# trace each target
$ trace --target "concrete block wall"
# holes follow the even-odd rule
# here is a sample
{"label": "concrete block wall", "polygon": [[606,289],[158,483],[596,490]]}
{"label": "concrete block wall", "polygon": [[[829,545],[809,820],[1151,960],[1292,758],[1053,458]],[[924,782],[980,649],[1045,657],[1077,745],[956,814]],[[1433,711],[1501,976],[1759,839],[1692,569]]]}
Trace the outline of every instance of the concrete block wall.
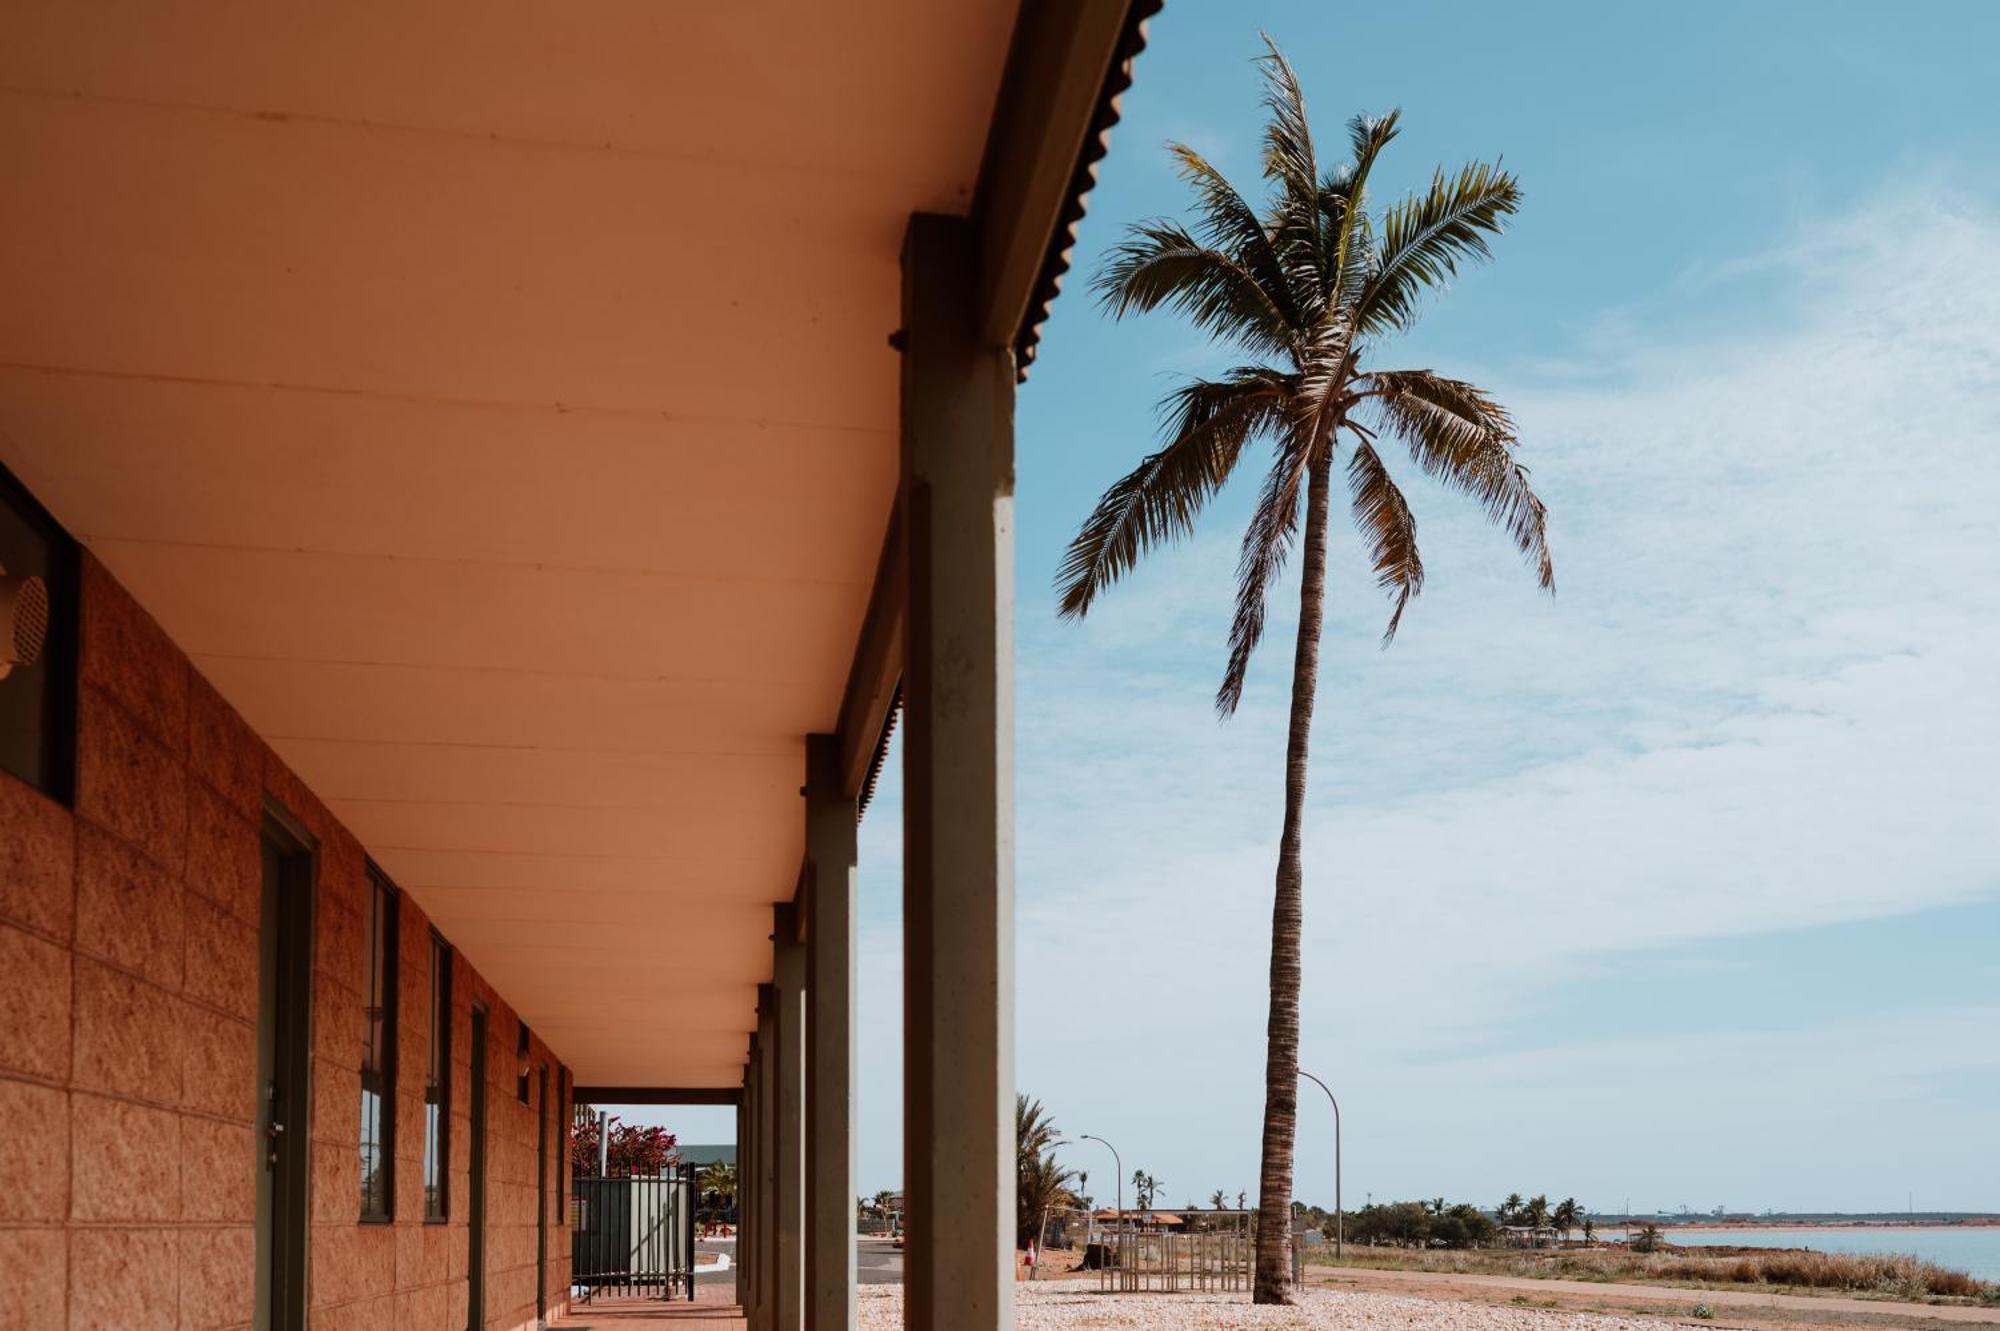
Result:
{"label": "concrete block wall", "polygon": [[267,792],[317,836],[308,1299],[312,1327],[460,1331],[467,1319],[470,1008],[475,998],[489,1009],[487,1331],[534,1326],[537,1109],[549,1117],[549,1296],[560,1308],[569,1289],[567,1206],[557,1193],[564,1134],[557,1056],[536,1039],[529,1058],[551,1068],[549,1104],[529,1107],[515,1097],[517,1014],[454,950],[449,1223],[422,1221],[422,1101],[428,1050],[430,922],[408,892],[401,901],[394,1223],[360,1224],[358,1122],[367,863],[360,843],[262,742],[115,580],[85,556],[74,808],[66,808],[0,771],[0,1271],[0,1328],[141,1328],[224,1331],[250,1326],[254,1295],[261,817]]}

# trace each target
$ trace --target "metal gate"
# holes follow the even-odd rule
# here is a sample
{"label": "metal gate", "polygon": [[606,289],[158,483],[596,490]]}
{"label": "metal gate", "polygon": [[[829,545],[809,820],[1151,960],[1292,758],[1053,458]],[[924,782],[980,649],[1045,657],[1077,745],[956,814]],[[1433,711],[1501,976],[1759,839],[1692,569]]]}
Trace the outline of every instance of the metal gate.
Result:
{"label": "metal gate", "polygon": [[692,1165],[675,1165],[656,1176],[572,1177],[572,1282],[589,1298],[602,1291],[624,1294],[695,1297],[695,1171]]}

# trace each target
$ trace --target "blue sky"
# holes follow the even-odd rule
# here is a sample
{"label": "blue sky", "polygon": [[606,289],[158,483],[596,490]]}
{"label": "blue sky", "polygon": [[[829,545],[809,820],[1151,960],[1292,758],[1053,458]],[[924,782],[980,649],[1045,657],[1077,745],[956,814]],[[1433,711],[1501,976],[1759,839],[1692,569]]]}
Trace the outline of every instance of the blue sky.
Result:
{"label": "blue sky", "polygon": [[[1172,4],[1153,29],[1077,248],[1086,274],[1128,221],[1184,206],[1162,144],[1188,140],[1250,190],[1256,182],[1258,29],[1270,31],[1299,67],[1323,144],[1357,111],[1405,110],[1385,175],[1390,196],[1467,157],[1502,157],[1523,179],[1526,203],[1494,266],[1465,275],[1408,339],[1377,356],[1478,380],[1512,407],[1553,522],[1559,597],[1541,598],[1509,549],[1457,498],[1411,481],[1430,581],[1390,650],[1376,647],[1385,612],[1350,533],[1336,536],[1308,825],[1303,1061],[1343,1094],[1348,1197],[1574,1195],[1595,1206],[1891,1209],[2000,1207],[2000,448],[2000,103],[1990,87],[2000,8],[1986,4]],[[1018,413],[1018,1078],[1068,1132],[1107,1135],[1177,1203],[1255,1186],[1270,885],[1278,822],[1292,586],[1235,720],[1213,719],[1235,552],[1250,485],[1224,495],[1187,545],[1155,557],[1081,626],[1056,623],[1048,581],[1067,539],[1100,490],[1153,445],[1153,403],[1175,378],[1233,363],[1169,317],[1112,325],[1072,275]],[[862,1184],[899,1183],[897,787],[893,775],[863,829]],[[1330,1201],[1331,1155],[1323,1107],[1304,1100],[1298,1194]],[[1071,1148],[1094,1193],[1110,1195],[1110,1160]],[[688,1137],[715,1137],[720,1123],[675,1110]]]}

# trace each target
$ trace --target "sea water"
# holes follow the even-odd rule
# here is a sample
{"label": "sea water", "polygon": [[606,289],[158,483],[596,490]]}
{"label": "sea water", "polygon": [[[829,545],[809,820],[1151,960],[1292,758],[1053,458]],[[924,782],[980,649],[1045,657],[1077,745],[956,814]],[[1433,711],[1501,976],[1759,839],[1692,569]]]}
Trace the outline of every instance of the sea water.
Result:
{"label": "sea water", "polygon": [[1722,1246],[1800,1248],[1840,1254],[1906,1254],[1986,1280],[2000,1281],[2000,1226],[1949,1226],[1945,1227],[1899,1226],[1873,1227],[1823,1226],[1792,1228],[1756,1228],[1696,1229],[1662,1225],[1662,1237],[1675,1246]]}

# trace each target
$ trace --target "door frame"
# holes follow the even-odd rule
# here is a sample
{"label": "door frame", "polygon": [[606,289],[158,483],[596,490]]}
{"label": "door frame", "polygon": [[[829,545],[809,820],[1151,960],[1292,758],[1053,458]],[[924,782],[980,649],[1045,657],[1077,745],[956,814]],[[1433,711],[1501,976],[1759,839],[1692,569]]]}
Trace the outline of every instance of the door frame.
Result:
{"label": "door frame", "polygon": [[317,857],[315,839],[282,807],[267,799],[260,835],[260,956],[258,1042],[257,1224],[256,1229],[255,1324],[259,1331],[304,1331],[306,1321],[311,1083],[313,928]]}
{"label": "door frame", "polygon": [[485,1323],[486,1244],[489,1044],[489,1013],[485,1004],[475,1001],[470,1004],[470,1085],[467,1206],[468,1280],[468,1331],[483,1331]]}
{"label": "door frame", "polygon": [[538,1065],[537,1102],[537,1293],[536,1314],[538,1326],[545,1326],[548,1301],[547,1285],[550,1196],[549,1163],[550,1130],[549,1099],[549,1066],[543,1063]]}

